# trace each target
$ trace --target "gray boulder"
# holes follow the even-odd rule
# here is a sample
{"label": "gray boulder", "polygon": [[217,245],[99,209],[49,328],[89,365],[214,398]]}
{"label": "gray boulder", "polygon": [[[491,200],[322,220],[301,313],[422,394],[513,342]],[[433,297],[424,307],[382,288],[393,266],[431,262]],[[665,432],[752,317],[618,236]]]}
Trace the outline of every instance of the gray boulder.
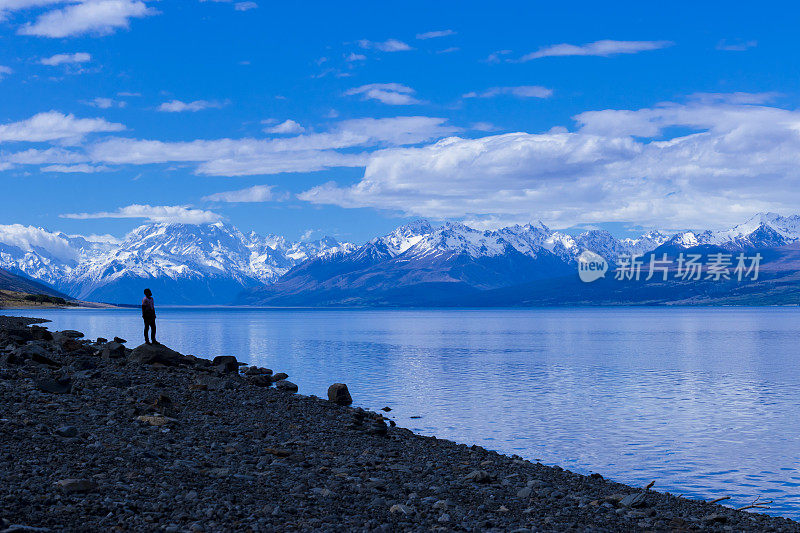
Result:
{"label": "gray boulder", "polygon": [[346,384],[342,383],[333,383],[328,390],[328,397],[329,401],[342,405],[350,405],[353,401]]}
{"label": "gray boulder", "polygon": [[125,357],[125,346],[120,343],[111,341],[105,344],[100,348],[100,354],[104,360],[115,359]]}
{"label": "gray boulder", "polygon": [[176,366],[182,363],[186,362],[183,355],[160,344],[142,344],[134,349],[128,357],[128,361],[144,364],[160,364],[168,366]]}
{"label": "gray boulder", "polygon": [[224,373],[228,373],[237,372],[239,365],[237,359],[233,356],[216,356],[212,361],[212,365],[216,367],[217,370]]}
{"label": "gray boulder", "polygon": [[298,385],[284,379],[276,382],[275,385],[278,390],[289,392],[293,393],[298,391]]}

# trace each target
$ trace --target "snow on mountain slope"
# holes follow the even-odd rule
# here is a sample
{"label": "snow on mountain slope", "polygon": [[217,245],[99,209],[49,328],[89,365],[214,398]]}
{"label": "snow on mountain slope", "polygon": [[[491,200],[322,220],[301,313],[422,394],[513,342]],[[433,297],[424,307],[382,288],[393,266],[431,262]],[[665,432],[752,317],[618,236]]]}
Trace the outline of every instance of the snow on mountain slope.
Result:
{"label": "snow on mountain slope", "polygon": [[351,262],[376,262],[398,256],[420,241],[424,236],[432,232],[433,228],[427,220],[417,220],[399,227],[389,234],[374,238],[362,246],[353,248],[347,260]]}
{"label": "snow on mountain slope", "polygon": [[223,223],[195,225],[191,224],[158,223],[140,226],[127,235],[122,242],[115,242],[113,238],[72,236],[20,225],[0,226],[0,267],[45,282],[74,297],[112,301],[135,301],[145,284],[161,284],[161,303],[227,303],[243,288],[273,281],[297,264],[310,258],[332,253],[351,250],[353,245],[327,237],[318,241],[293,243],[274,235],[263,237],[253,234],[245,236],[235,227]]}
{"label": "snow on mountain slope", "polygon": [[80,254],[71,245],[67,238],[36,227],[17,224],[10,225],[0,225],[0,268],[54,285],[65,276],[66,272],[75,266],[80,258]]}
{"label": "snow on mountain slope", "polygon": [[[501,271],[521,276],[520,268],[554,269],[557,262],[572,264],[583,250],[591,250],[613,261],[630,253],[643,254],[665,244],[684,248],[707,244],[732,250],[776,247],[800,241],[800,216],[783,217],[773,213],[762,213],[728,230],[687,231],[670,236],[654,230],[636,239],[618,239],[605,230],[592,230],[573,235],[551,230],[541,223],[511,226],[492,231],[477,230],[455,222],[436,227],[424,220],[417,220],[359,246],[326,237],[317,241],[290,242],[278,235],[244,234],[230,224],[146,224],[135,229],[120,242],[109,236],[82,237],[21,225],[0,225],[0,268],[44,282],[73,297],[111,301],[134,301],[145,283],[162,290],[161,303],[229,303],[241,289],[271,284],[298,266],[321,261],[325,266],[304,271],[317,281],[375,267],[370,275],[387,276],[380,268],[400,268],[406,278],[447,280],[456,279],[450,270],[456,257],[462,277],[469,270],[472,281],[485,274],[496,283]],[[424,269],[422,276],[412,275],[410,268]]]}
{"label": "snow on mountain slope", "polygon": [[718,246],[730,250],[739,250],[776,247],[792,243],[800,240],[800,216],[796,215],[784,217],[775,213],[758,213],[743,223],[726,230],[708,230],[700,232],[687,231],[676,234],[666,241],[670,245],[685,247],[708,245]]}
{"label": "snow on mountain slope", "polygon": [[540,223],[536,225],[512,226],[493,231],[480,231],[458,223],[447,223],[440,228],[432,229],[425,235],[415,238],[415,243],[402,252],[404,257],[408,259],[449,254],[464,254],[472,258],[485,257],[494,257],[506,254],[512,249],[524,255],[534,258],[544,250],[544,243],[550,233],[548,228]]}

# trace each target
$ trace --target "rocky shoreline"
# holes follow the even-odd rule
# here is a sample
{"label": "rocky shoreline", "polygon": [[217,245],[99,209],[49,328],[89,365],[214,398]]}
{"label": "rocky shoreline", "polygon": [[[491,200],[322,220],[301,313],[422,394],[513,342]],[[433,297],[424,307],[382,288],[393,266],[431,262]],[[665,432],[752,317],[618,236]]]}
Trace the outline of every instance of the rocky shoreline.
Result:
{"label": "rocky shoreline", "polygon": [[45,321],[0,316],[0,531],[168,531],[173,532],[250,531],[661,531],[800,531],[798,522],[610,482],[597,475],[585,476],[472,446],[414,434],[375,413],[347,406],[349,396],[344,386],[331,387],[330,399],[301,396],[285,374],[243,365],[230,355],[208,360],[178,353],[161,346],[126,347],[124,338],[87,340],[77,331],[51,332],[37,324]]}

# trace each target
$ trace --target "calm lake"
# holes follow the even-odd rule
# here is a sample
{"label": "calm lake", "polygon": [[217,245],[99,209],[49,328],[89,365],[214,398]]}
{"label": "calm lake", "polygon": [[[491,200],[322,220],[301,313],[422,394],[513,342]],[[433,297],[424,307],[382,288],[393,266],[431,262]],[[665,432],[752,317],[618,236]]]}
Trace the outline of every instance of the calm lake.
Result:
{"label": "calm lake", "polygon": [[[287,373],[303,394],[323,396],[332,382],[347,382],[356,405],[375,410],[387,405],[398,424],[422,433],[514,454],[583,473],[597,472],[610,479],[641,487],[656,479],[655,489],[706,500],[730,494],[729,505],[745,505],[758,496],[775,501],[769,513],[800,518],[800,369],[800,308],[613,308],[481,310],[283,310],[159,308],[158,339],[179,352],[201,356],[234,355],[241,360]],[[139,310],[4,310],[2,313],[51,318],[50,329],[78,329],[93,338],[123,336],[133,348],[143,339]]]}

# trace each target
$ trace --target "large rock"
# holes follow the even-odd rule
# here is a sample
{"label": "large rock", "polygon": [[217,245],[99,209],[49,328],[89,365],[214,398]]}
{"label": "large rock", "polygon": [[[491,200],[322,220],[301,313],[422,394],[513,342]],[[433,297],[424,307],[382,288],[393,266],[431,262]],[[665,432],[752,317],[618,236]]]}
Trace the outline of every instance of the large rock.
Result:
{"label": "large rock", "polygon": [[329,401],[342,405],[350,405],[353,401],[346,384],[342,383],[333,383],[328,390],[328,397]]}
{"label": "large rock", "polygon": [[168,366],[175,366],[187,361],[183,355],[160,344],[142,344],[134,349],[128,357],[128,361],[144,364],[160,364]]}
{"label": "large rock", "polygon": [[31,331],[33,335],[36,340],[52,341],[54,337],[53,337],[52,333],[45,328],[40,326],[31,326]]}
{"label": "large rock", "polygon": [[253,385],[261,387],[269,387],[272,385],[272,381],[268,375],[253,375],[247,377],[248,381]]}
{"label": "large rock", "polygon": [[219,371],[225,373],[230,373],[238,371],[239,364],[237,360],[234,356],[216,356],[212,361],[212,365]]}
{"label": "large rock", "polygon": [[49,357],[52,354],[45,347],[34,343],[32,343],[18,347],[13,353],[14,361],[20,361],[31,360],[36,363],[52,366],[61,366]]}
{"label": "large rock", "polygon": [[75,352],[82,349],[85,346],[80,342],[70,337],[65,337],[61,342],[61,346],[64,351],[69,352]]}
{"label": "large rock", "polygon": [[105,344],[100,348],[100,354],[104,360],[114,359],[119,358],[125,357],[125,346],[120,343],[112,341]]}
{"label": "large rock", "polygon": [[276,382],[275,384],[277,389],[283,391],[290,392],[294,393],[298,391],[298,386],[291,382],[284,379]]}

